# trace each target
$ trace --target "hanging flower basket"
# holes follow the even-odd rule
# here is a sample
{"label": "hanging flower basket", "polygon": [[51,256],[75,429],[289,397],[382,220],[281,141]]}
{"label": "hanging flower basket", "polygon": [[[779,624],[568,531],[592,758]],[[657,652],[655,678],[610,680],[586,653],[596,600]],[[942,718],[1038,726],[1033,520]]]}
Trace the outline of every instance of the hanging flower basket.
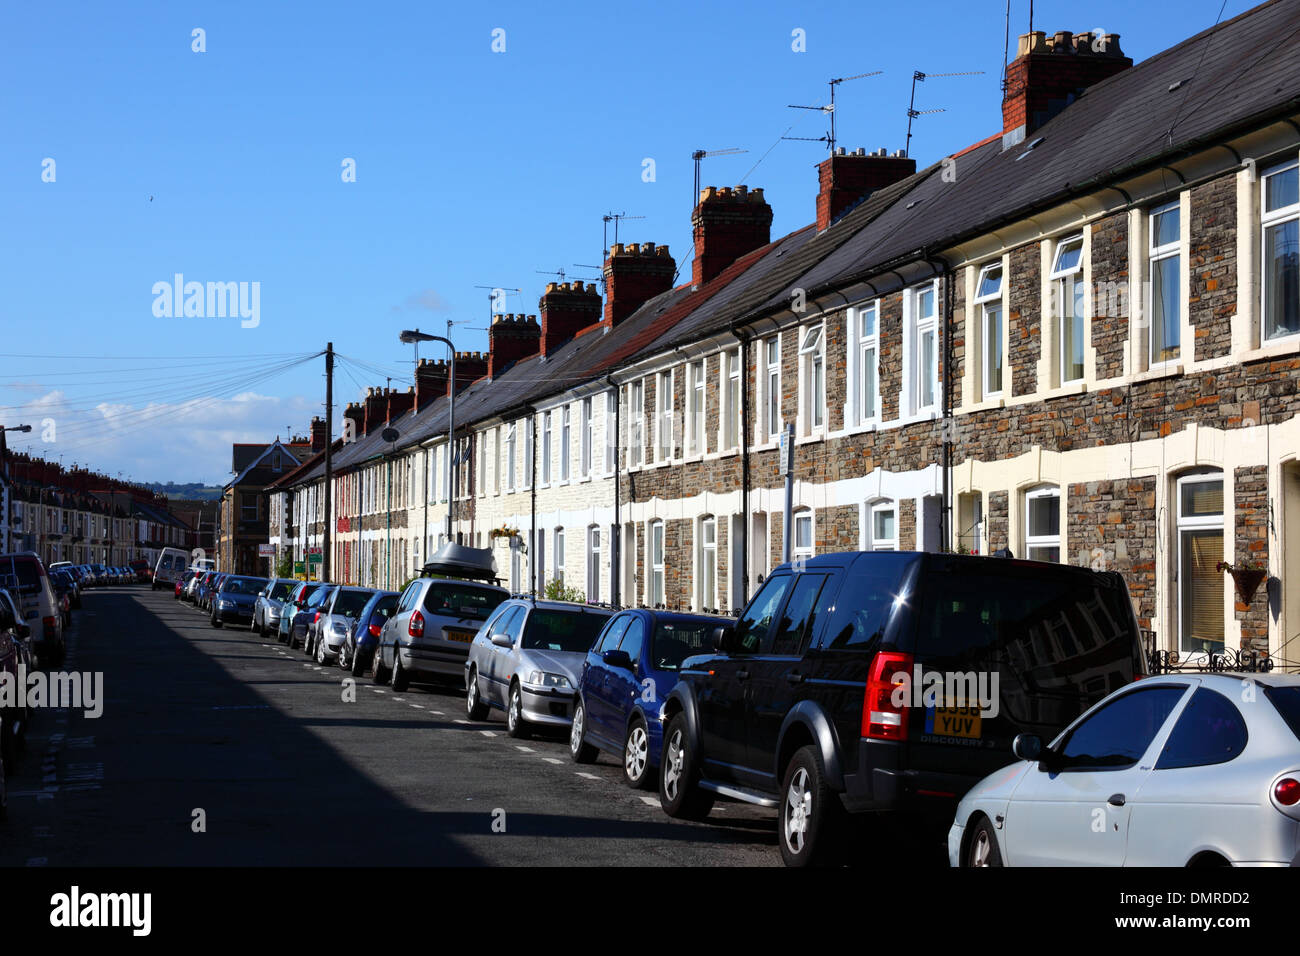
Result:
{"label": "hanging flower basket", "polygon": [[1243,604],[1250,604],[1254,597],[1259,587],[1267,577],[1267,570],[1247,564],[1235,566],[1226,562],[1221,562],[1215,567],[1221,571],[1225,571],[1233,577],[1237,594]]}
{"label": "hanging flower basket", "polygon": [[489,537],[493,539],[500,538],[513,538],[519,536],[519,530],[515,528],[511,528],[507,526],[493,529],[489,531]]}

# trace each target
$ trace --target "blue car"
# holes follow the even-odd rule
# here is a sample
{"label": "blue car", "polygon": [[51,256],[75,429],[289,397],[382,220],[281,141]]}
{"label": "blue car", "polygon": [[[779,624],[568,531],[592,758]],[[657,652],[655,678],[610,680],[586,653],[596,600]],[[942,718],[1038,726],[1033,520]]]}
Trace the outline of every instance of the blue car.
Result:
{"label": "blue car", "polygon": [[384,624],[396,608],[401,592],[380,590],[373,593],[358,615],[351,630],[346,636],[338,661],[340,668],[348,670],[355,676],[363,676],[369,667],[375,651],[379,643],[379,636]]}
{"label": "blue car", "polygon": [[612,617],[588,652],[582,668],[570,736],[570,755],[576,763],[592,763],[602,750],[621,759],[627,784],[636,789],[646,789],[656,784],[663,736],[661,708],[676,683],[683,660],[711,650],[714,629],[735,624],[731,618],[631,608]]}

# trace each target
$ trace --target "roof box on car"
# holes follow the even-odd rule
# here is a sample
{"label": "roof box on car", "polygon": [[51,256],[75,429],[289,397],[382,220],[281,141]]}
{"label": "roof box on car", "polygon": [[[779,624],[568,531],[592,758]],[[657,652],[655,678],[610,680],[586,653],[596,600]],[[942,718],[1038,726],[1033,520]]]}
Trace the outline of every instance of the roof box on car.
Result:
{"label": "roof box on car", "polygon": [[498,581],[496,563],[490,549],[478,549],[449,542],[440,548],[423,567],[421,571],[422,576],[440,575],[458,578],[494,582]]}

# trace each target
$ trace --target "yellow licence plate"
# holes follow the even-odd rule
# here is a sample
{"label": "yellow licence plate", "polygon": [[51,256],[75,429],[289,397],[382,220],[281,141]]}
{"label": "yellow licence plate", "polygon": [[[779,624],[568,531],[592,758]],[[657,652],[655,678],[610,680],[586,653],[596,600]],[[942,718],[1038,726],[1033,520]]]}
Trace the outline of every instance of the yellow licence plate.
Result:
{"label": "yellow licence plate", "polygon": [[467,643],[472,642],[476,632],[453,630],[445,630],[445,635],[447,640]]}
{"label": "yellow licence plate", "polygon": [[926,716],[926,733],[934,735],[977,739],[981,737],[981,708],[969,707],[942,707],[928,708]]}

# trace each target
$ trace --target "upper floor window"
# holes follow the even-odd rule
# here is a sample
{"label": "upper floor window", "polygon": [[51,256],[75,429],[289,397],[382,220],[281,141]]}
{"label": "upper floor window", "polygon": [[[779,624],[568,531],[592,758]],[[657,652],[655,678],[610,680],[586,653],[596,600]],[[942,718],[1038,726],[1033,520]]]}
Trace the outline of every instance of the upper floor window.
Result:
{"label": "upper floor window", "polygon": [[1149,290],[1148,313],[1150,317],[1150,342],[1149,363],[1152,367],[1179,358],[1180,349],[1182,307],[1180,278],[1181,270],[1180,240],[1181,236],[1180,209],[1178,201],[1151,210],[1149,220]]}
{"label": "upper floor window", "polygon": [[1263,173],[1261,200],[1263,243],[1263,339],[1268,340],[1300,334],[1300,165],[1294,160]]}
{"label": "upper floor window", "polygon": [[761,344],[761,353],[763,357],[762,397],[759,413],[759,440],[776,440],[782,428],[781,395],[781,354],[780,335],[769,338]]}
{"label": "upper floor window", "polygon": [[593,468],[593,416],[592,399],[590,397],[582,399],[581,412],[581,474],[587,478],[591,475]]}
{"label": "upper floor window", "polygon": [[656,431],[656,461],[662,462],[670,460],[673,454],[673,439],[672,434],[673,418],[672,371],[660,373],[657,378],[655,403],[656,407],[655,425]]}
{"label": "upper floor window", "polygon": [[552,463],[552,427],[551,423],[552,415],[550,411],[542,412],[541,459],[541,484],[546,485],[551,482]]}
{"label": "upper floor window", "polygon": [[505,465],[505,487],[508,492],[513,492],[515,488],[517,437],[517,423],[511,423],[507,429]]}
{"label": "upper floor window", "polygon": [[706,365],[704,360],[688,364],[687,455],[702,455],[705,450],[705,387]]}
{"label": "upper floor window", "polygon": [[493,430],[493,452],[494,490],[498,495],[501,491],[503,482],[502,445],[502,428],[498,427]]}
{"label": "upper floor window", "polygon": [[1058,241],[1049,278],[1052,280],[1056,304],[1056,338],[1059,361],[1058,367],[1059,385],[1082,380],[1084,375],[1084,326],[1085,316],[1084,299],[1085,295],[1082,264],[1083,235],[1075,235]]}
{"label": "upper floor window", "polygon": [[981,393],[984,398],[996,397],[1002,393],[1004,360],[1003,343],[1003,328],[1004,318],[1002,298],[1003,284],[1003,268],[1001,262],[986,264],[980,271],[976,287],[975,302],[977,307],[980,339],[979,359],[980,365]]}
{"label": "upper floor window", "polygon": [[560,455],[560,477],[563,482],[569,480],[571,471],[571,438],[570,407],[567,403],[561,410]]}
{"label": "upper floor window", "polygon": [[642,463],[644,444],[645,412],[644,405],[644,380],[637,380],[627,385],[629,413],[628,433],[629,447],[629,467],[639,467]]}
{"label": "upper floor window", "polygon": [[616,466],[617,448],[616,420],[618,416],[618,393],[612,390],[606,393],[606,403],[604,427],[604,453],[603,464],[606,474],[612,473]]}
{"label": "upper floor window", "polygon": [[534,457],[534,418],[530,418],[523,422],[523,453],[520,463],[520,486],[526,489],[531,487],[533,479]]}
{"label": "upper floor window", "polygon": [[864,424],[877,418],[879,411],[879,301],[851,310],[847,314],[849,337],[847,360],[849,372],[849,392],[846,410],[846,425]]}
{"label": "upper floor window", "polygon": [[801,386],[801,416],[805,435],[823,427],[825,414],[825,333],[823,325],[817,324],[802,330],[799,353]]}
{"label": "upper floor window", "polygon": [[1033,560],[1059,563],[1061,552],[1060,521],[1060,490],[1053,486],[1031,490],[1025,494],[1025,540],[1027,558]]}
{"label": "upper floor window", "polygon": [[733,449],[737,447],[741,425],[741,363],[739,350],[723,352],[720,374],[722,378],[721,386],[722,404],[722,433],[720,437],[720,449]]}
{"label": "upper floor window", "polygon": [[905,351],[906,356],[904,390],[908,397],[907,410],[912,414],[921,414],[932,411],[937,407],[938,393],[938,344],[937,281],[931,281],[920,287],[908,291],[904,303],[906,324]]}

